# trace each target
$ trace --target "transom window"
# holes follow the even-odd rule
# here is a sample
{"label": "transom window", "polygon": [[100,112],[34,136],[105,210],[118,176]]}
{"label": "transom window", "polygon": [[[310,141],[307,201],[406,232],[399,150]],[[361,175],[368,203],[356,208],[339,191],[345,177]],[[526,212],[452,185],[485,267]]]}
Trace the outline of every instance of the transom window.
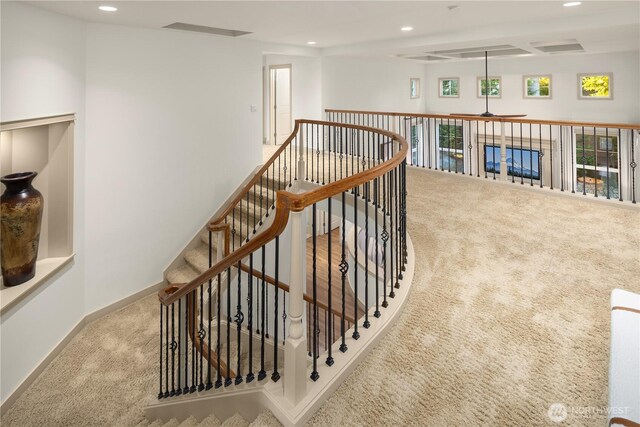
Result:
{"label": "transom window", "polygon": [[547,75],[543,76],[524,76],[524,98],[551,98],[551,76]]}

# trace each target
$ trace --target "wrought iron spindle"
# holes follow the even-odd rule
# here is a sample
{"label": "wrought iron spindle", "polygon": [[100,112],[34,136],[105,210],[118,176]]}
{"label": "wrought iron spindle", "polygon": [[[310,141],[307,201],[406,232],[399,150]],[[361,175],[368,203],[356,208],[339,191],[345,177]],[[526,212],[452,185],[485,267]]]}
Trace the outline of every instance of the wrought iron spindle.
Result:
{"label": "wrought iron spindle", "polygon": [[341,284],[342,300],[341,323],[340,328],[342,341],[339,350],[344,353],[348,348],[345,339],[345,326],[346,304],[346,277],[349,265],[346,259],[345,247],[346,241],[345,228],[346,230],[346,200],[345,193],[343,190],[341,202],[342,208],[341,253],[340,271],[341,273]]}
{"label": "wrought iron spindle", "polygon": [[178,301],[178,321],[177,334],[178,332],[177,339],[177,370],[177,379],[176,377],[177,382],[176,395],[182,394],[181,383],[181,351],[182,343],[181,322],[182,316],[180,315],[181,311],[181,305],[182,300],[180,298]]}
{"label": "wrought iron spindle", "polygon": [[328,344],[327,348],[328,352],[327,358],[325,363],[329,366],[332,366],[334,362],[332,355],[333,333],[333,328],[332,328],[334,317],[331,313],[333,313],[332,308],[332,233],[331,225],[332,219],[332,199],[330,196],[327,201],[328,207],[328,215],[327,234],[328,238],[327,245],[327,265],[328,287],[328,307],[330,315],[327,318],[327,323],[325,323],[325,330],[328,331]]}
{"label": "wrought iron spindle", "polygon": [[265,245],[263,245],[261,249],[261,294],[262,310],[260,314],[261,324],[260,329],[261,329],[260,368],[258,375],[258,381],[262,380],[266,377],[265,364],[265,322],[266,312],[265,308],[266,304],[265,297],[265,276],[266,278],[265,269],[266,262],[265,260],[266,256],[265,251]]}
{"label": "wrought iron spindle", "polygon": [[253,257],[254,253],[253,252],[249,254],[249,269],[251,273],[248,274],[247,306],[248,316],[248,328],[247,328],[249,336],[248,343],[248,373],[246,378],[246,382],[249,383],[253,381],[255,377],[253,371],[253,300],[254,299],[253,292]]}
{"label": "wrought iron spindle", "polygon": [[217,368],[216,377],[215,388],[220,388],[222,385],[221,362],[221,327],[222,305],[222,301],[221,297],[222,291],[222,282],[221,274],[218,274],[217,279],[217,308],[216,319],[217,329],[216,346],[216,350]]}
{"label": "wrought iron spindle", "polygon": [[163,334],[163,318],[162,311],[163,305],[161,302],[160,307],[160,338],[159,365],[159,388],[158,399],[164,398],[163,387],[163,338],[162,340]]}
{"label": "wrought iron spindle", "polygon": [[276,290],[274,293],[274,361],[274,370],[271,377],[272,381],[276,382],[280,379],[280,375],[278,371],[278,304],[278,300],[277,285],[279,282],[279,236],[275,236],[275,276]]}
{"label": "wrought iron spindle", "polygon": [[313,337],[312,341],[313,345],[312,371],[310,377],[315,382],[319,377],[317,370],[318,344],[318,338],[316,332],[318,329],[317,295],[317,207],[315,203],[312,206],[312,286],[313,308]]}
{"label": "wrought iron spindle", "polygon": [[365,204],[365,249],[364,247],[365,263],[364,275],[365,277],[365,308],[364,306],[365,320],[362,327],[366,328],[370,328],[370,324],[368,316],[369,302],[369,242],[369,222],[368,213],[369,187],[369,182],[364,182]]}
{"label": "wrought iron spindle", "polygon": [[205,331],[203,326],[204,314],[203,309],[203,305],[204,297],[203,299],[204,291],[204,286],[202,285],[198,288],[200,288],[200,311],[199,309],[200,317],[200,321],[198,335],[200,342],[199,368],[199,381],[198,390],[200,391],[204,390],[203,370],[204,336]]}
{"label": "wrought iron spindle", "polygon": [[226,320],[227,318],[226,339],[226,359],[227,373],[224,385],[226,387],[232,384],[232,380],[230,372],[231,362],[231,346],[230,339],[231,333],[230,326],[232,321],[231,314],[231,270],[230,266],[227,270],[227,287],[226,291],[227,297],[227,313]]}
{"label": "wrought iron spindle", "polygon": [[236,314],[234,320],[236,324],[236,337],[237,341],[236,345],[237,349],[237,368],[235,380],[236,385],[240,384],[243,380],[241,372],[241,333],[244,316],[242,312],[242,307],[241,303],[242,299],[241,291],[242,287],[241,278],[242,278],[241,261],[238,261],[237,268],[238,271],[237,276],[238,279],[237,284],[237,297]]}

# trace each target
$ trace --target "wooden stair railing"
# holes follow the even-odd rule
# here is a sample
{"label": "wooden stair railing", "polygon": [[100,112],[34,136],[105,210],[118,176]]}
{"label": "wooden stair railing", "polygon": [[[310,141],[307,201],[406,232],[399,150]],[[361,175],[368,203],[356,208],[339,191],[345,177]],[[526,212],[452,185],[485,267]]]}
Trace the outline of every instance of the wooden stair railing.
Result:
{"label": "wooden stair railing", "polygon": [[[392,175],[399,181],[393,181],[401,186],[400,179],[408,150],[407,143],[403,137],[390,131],[352,124],[345,124],[314,120],[296,120],[293,132],[285,142],[245,185],[235,192],[231,197],[218,211],[208,226],[209,232],[222,233],[223,245],[219,250],[218,262],[213,261],[210,254],[210,268],[201,273],[194,279],[187,283],[172,284],[158,292],[159,302],[167,309],[172,306],[171,315],[173,320],[173,304],[186,296],[185,307],[189,320],[185,325],[188,329],[187,337],[193,344],[193,351],[199,353],[201,358],[206,359],[210,366],[218,371],[218,379],[215,384],[216,388],[220,386],[220,377],[225,377],[224,386],[229,385],[236,374],[226,365],[230,362],[228,350],[226,364],[221,360],[220,355],[210,347],[200,335],[206,336],[197,330],[196,322],[198,314],[195,290],[209,282],[209,292],[211,293],[211,282],[218,276],[218,293],[221,293],[220,275],[227,270],[228,276],[232,268],[237,268],[253,276],[264,278],[265,282],[291,294],[291,288],[278,280],[277,261],[279,252],[276,248],[276,267],[275,278],[264,275],[244,264],[244,260],[274,240],[278,248],[278,238],[288,224],[291,213],[298,213],[317,203],[341,194],[343,199],[346,192],[368,185],[376,179],[388,176],[390,180]],[[252,236],[237,247],[230,248],[230,244],[235,238],[233,226],[226,220],[236,206],[249,198],[250,193],[258,184],[261,188],[265,172],[267,176],[267,182],[270,182],[269,171],[272,167],[271,181],[275,182],[276,161],[283,152],[285,153],[285,181],[286,177],[287,153],[289,157],[289,166],[292,170],[296,161],[296,172],[295,180],[304,180],[305,172],[297,169],[298,165],[304,165],[299,160],[313,161],[308,145],[304,145],[301,125],[312,126],[334,128],[357,135],[361,134],[377,135],[377,155],[372,162],[368,163],[369,168],[365,169],[364,155],[361,160],[362,172],[358,163],[358,173],[354,173],[352,158],[351,175],[333,181],[304,193],[294,193],[281,189],[276,191],[275,184],[266,190],[268,195],[270,190],[275,198],[272,209],[271,199],[268,199],[267,215],[272,211],[271,224],[265,229]],[[348,315],[343,308],[339,311],[318,300],[315,291],[312,297],[295,288],[297,301],[304,301],[313,306],[316,313],[318,309],[339,317],[349,323],[357,326],[357,307],[354,316]],[[167,345],[164,383],[164,389],[168,390],[168,347],[173,351],[176,346],[173,336],[173,322],[171,326],[172,331],[171,340],[167,334],[163,343],[161,335],[161,347]],[[272,380],[277,381],[280,377],[277,368],[277,347],[274,347],[274,366]],[[168,391],[163,392],[162,355],[161,351],[160,364],[161,369],[159,397],[168,397]],[[238,311],[236,318],[238,323],[237,332],[239,341],[243,315]],[[169,311],[165,311],[166,324],[165,333],[168,334],[169,326]],[[398,212],[396,212],[396,232],[401,233],[402,224],[398,224]],[[282,188],[280,177],[280,165],[278,162],[278,188]],[[289,181],[285,188],[293,184],[293,176],[289,170]],[[394,195],[388,194],[388,201],[391,205],[392,196],[397,202],[398,194]],[[256,379],[264,379],[264,365]],[[278,331],[275,325],[274,341],[278,339]],[[163,330],[163,318],[161,309],[160,329]],[[291,144],[297,137],[300,131],[300,138],[295,145]],[[402,255],[397,253],[395,260],[400,262]],[[275,303],[275,313],[279,310],[277,297]],[[211,340],[211,323],[209,319],[209,340]],[[367,142],[358,140],[359,144],[370,144],[372,139]],[[342,169],[342,147],[340,153],[340,164]],[[236,377],[236,384],[242,381],[241,377]],[[252,374],[247,377],[248,382],[253,380]],[[240,300],[240,287],[238,286],[238,301]],[[240,358],[240,349],[238,341],[238,358]],[[359,195],[359,190],[353,192],[354,196]],[[217,346],[221,345],[219,334]],[[351,157],[360,156],[351,152]],[[388,294],[393,299],[393,290]],[[396,270],[396,275],[402,278],[400,273]],[[397,236],[394,244],[399,245]],[[332,152],[337,156],[337,148]],[[220,310],[220,302],[218,298],[218,310]],[[227,346],[229,346],[229,336],[227,336]],[[201,287],[200,292],[202,300],[203,294]],[[171,379],[172,385],[174,380],[172,373]],[[181,329],[178,323],[178,334]],[[316,362],[314,357],[314,373]],[[295,157],[292,155],[295,147]],[[400,245],[395,248],[400,251]],[[241,279],[238,275],[238,285]],[[228,299],[226,306],[230,307]],[[297,158],[300,150],[300,159]],[[229,299],[230,288],[227,294]],[[315,154],[319,155],[317,148]],[[284,151],[289,147],[289,152]],[[345,274],[343,270],[343,282]]]}
{"label": "wooden stair railing", "polygon": [[[296,120],[294,132],[283,145],[274,155],[279,154],[286,144],[290,143],[297,132],[301,123],[343,127],[349,129],[375,132],[394,140],[399,146],[397,152],[388,160],[356,174],[304,193],[296,194],[283,190],[277,191],[275,217],[269,228],[255,236],[245,244],[227,255],[220,261],[187,284],[175,284],[159,292],[159,301],[166,306],[172,304],[209,280],[214,278],[228,268],[232,267],[243,259],[273,240],[283,232],[287,224],[291,212],[301,212],[307,207],[363,184],[383,175],[403,163],[407,153],[407,144],[404,138],[397,134],[389,131],[351,124],[344,124],[313,120]],[[222,219],[233,209],[229,204],[218,217]],[[255,183],[255,179],[244,187],[248,191]],[[242,199],[241,195],[233,199],[237,201]],[[262,170],[269,169],[266,163]]]}

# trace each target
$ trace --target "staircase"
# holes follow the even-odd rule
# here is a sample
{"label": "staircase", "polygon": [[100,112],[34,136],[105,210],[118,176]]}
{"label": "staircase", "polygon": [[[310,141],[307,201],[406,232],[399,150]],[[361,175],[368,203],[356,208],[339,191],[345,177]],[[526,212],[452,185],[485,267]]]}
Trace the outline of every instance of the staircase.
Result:
{"label": "staircase", "polygon": [[200,421],[192,416],[181,422],[176,419],[172,419],[165,423],[159,419],[150,423],[147,419],[136,426],[139,427],[281,427],[280,423],[270,412],[266,411],[259,415],[254,421],[250,423],[245,420],[241,415],[237,414],[221,423],[213,414]]}
{"label": "staircase", "polygon": [[[265,164],[247,179],[185,248],[164,274],[168,285],[157,293],[161,303],[157,401],[150,404],[145,411],[150,420],[171,420],[140,425],[169,426],[216,425],[231,426],[254,425],[303,425],[382,337],[397,318],[407,297],[413,270],[411,245],[406,233],[406,141],[395,133],[365,126],[298,119],[293,133]],[[346,229],[357,227],[381,246],[384,257],[379,268],[371,270],[353,261],[348,249]],[[357,285],[352,296],[347,290],[352,276],[357,284],[364,277],[363,292],[370,297],[366,307],[359,301]],[[335,227],[335,240],[322,235]],[[205,419],[200,424],[190,415]],[[249,425],[242,417],[255,421]]]}
{"label": "staircase", "polygon": [[[248,196],[241,205],[235,206],[230,214],[226,216],[225,220],[232,228],[235,224],[235,233],[231,232],[232,240],[230,244],[230,251],[232,252],[241,246],[267,224],[268,220],[267,216],[273,209],[272,189],[288,188],[288,184],[280,180],[268,179],[262,179],[249,191]],[[197,247],[185,251],[179,263],[164,274],[168,284],[188,283],[210,268],[209,259],[209,244],[212,249],[212,259],[214,264],[218,258],[218,239],[214,238],[209,243],[209,233],[204,226],[195,241]]]}

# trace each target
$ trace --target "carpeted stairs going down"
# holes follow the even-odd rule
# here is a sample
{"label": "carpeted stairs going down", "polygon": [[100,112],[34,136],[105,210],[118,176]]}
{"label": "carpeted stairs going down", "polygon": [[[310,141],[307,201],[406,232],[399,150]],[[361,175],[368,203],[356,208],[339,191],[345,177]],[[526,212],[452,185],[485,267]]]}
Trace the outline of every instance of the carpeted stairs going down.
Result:
{"label": "carpeted stairs going down", "polygon": [[146,420],[138,424],[137,427],[280,427],[281,425],[275,417],[270,412],[266,411],[258,415],[259,416],[253,422],[249,423],[241,416],[237,414],[221,423],[213,414],[199,422],[195,417],[190,417],[182,422],[178,422],[175,418],[165,423],[159,420],[150,423]]}

